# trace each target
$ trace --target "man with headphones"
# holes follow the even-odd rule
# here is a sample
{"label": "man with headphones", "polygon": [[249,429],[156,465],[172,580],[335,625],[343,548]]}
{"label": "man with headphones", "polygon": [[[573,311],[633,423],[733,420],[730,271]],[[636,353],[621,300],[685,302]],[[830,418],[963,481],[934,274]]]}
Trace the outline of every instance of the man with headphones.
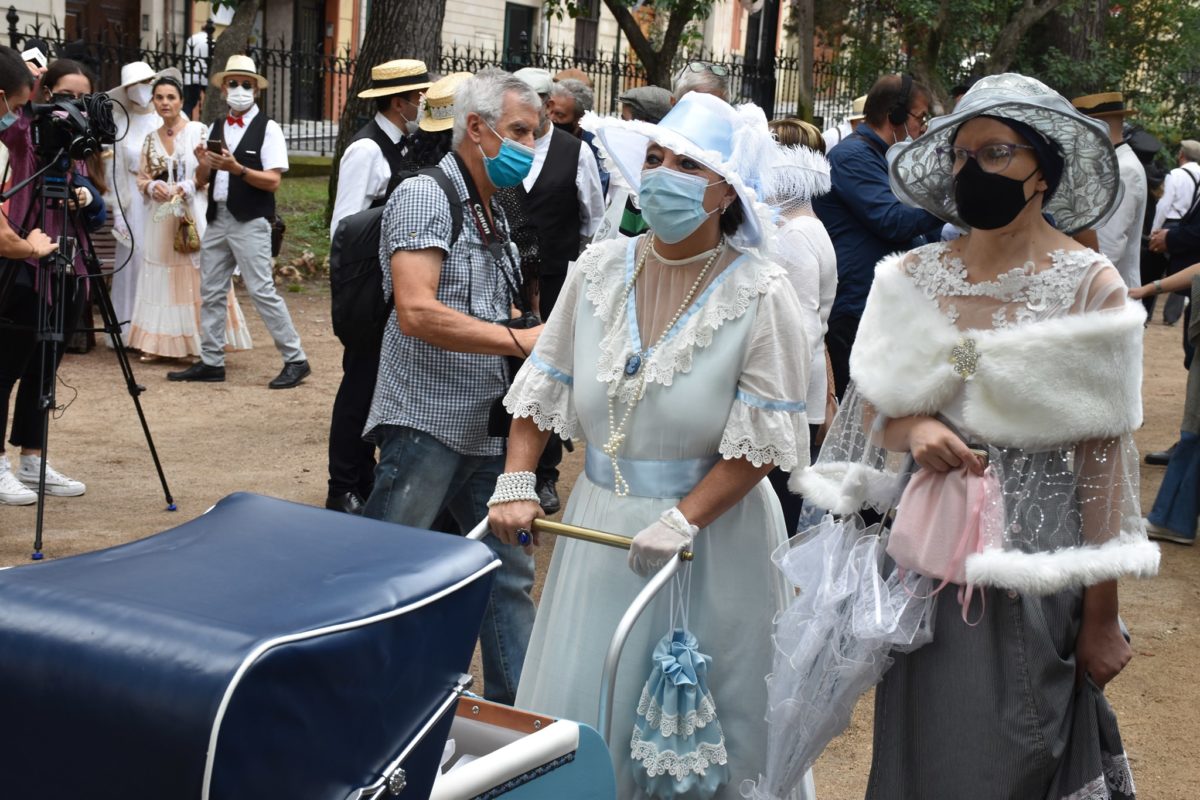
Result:
{"label": "man with headphones", "polygon": [[827,327],[826,344],[832,365],[836,394],[840,400],[849,381],[849,356],[878,261],[886,255],[911,248],[937,238],[943,223],[928,212],[902,204],[890,190],[886,152],[891,145],[923,134],[929,118],[931,94],[909,75],[889,75],[879,78],[866,96],[863,122],[827,155],[831,166],[832,191],[813,199],[813,207],[832,239],[837,257],[838,289]]}

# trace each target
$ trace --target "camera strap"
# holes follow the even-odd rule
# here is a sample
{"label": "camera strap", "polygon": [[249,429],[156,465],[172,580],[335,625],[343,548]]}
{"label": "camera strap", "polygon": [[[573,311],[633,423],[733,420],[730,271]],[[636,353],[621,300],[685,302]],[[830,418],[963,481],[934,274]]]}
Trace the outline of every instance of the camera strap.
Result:
{"label": "camera strap", "polygon": [[[502,237],[488,216],[482,199],[463,161],[457,153],[452,153],[461,172],[468,194],[468,207],[469,215],[491,256],[496,267],[508,286],[512,303],[523,314],[531,312],[521,294],[518,284],[520,276],[519,267],[512,258],[512,250],[507,240]],[[472,288],[469,276],[468,281],[468,304],[473,308],[471,301]]]}

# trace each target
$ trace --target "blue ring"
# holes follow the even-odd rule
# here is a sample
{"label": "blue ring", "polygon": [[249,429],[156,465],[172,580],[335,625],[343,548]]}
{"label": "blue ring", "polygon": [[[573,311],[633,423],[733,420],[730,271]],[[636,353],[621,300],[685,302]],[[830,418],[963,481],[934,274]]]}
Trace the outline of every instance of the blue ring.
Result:
{"label": "blue ring", "polygon": [[529,531],[525,529],[517,529],[517,539],[520,545],[524,546],[530,544],[531,540],[531,535]]}

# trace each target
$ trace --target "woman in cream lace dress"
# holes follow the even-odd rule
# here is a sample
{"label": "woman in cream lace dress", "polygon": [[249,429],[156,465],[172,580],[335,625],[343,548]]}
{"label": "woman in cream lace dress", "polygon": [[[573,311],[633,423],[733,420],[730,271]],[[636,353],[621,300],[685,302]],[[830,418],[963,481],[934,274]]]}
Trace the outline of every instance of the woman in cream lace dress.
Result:
{"label": "woman in cream lace dress", "polygon": [[[141,245],[143,264],[138,276],[136,296],[129,336],[129,346],[143,352],[142,360],[181,359],[200,355],[199,326],[200,291],[199,252],[185,253],[175,250],[176,233],[183,213],[192,219],[202,240],[205,224],[205,197],[195,184],[195,149],[205,138],[206,126],[188,121],[181,115],[182,89],[172,77],[162,77],[153,84],[153,104],[164,121],[161,128],[148,134],[144,140],[137,185],[147,207]],[[251,337],[231,286],[228,299],[229,311],[225,337],[227,350],[251,349]]]}

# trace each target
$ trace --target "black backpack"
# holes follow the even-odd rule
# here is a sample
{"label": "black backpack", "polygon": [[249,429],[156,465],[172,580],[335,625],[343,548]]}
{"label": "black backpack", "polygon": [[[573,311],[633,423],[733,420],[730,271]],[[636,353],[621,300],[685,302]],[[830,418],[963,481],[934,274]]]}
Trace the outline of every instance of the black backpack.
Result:
{"label": "black backpack", "polygon": [[[382,217],[386,202],[347,217],[339,223],[332,240],[329,261],[333,330],[346,348],[363,348],[377,346],[389,316],[392,297],[384,297],[379,253]],[[452,218],[451,247],[458,240],[463,224],[463,210],[453,183],[440,168],[433,167],[396,176],[388,194],[400,183],[416,175],[427,175],[436,181],[448,198]]]}

